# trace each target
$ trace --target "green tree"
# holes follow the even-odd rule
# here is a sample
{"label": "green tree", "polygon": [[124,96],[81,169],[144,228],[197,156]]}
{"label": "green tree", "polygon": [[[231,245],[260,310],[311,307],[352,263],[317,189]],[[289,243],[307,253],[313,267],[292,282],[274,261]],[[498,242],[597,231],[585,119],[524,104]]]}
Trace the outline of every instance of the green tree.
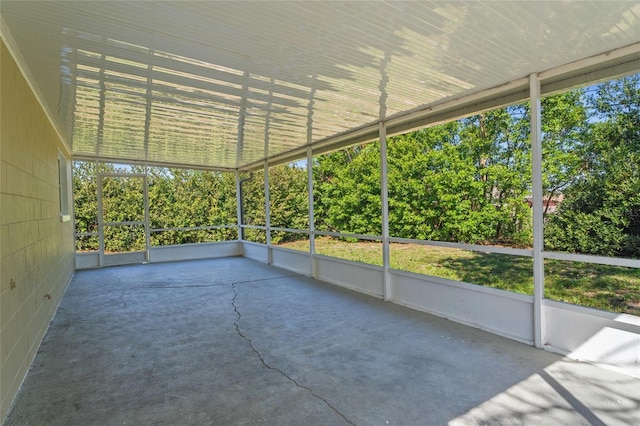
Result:
{"label": "green tree", "polygon": [[314,178],[314,209],[316,216],[316,226],[319,230],[374,235],[381,235],[380,165],[379,144],[375,142],[365,145],[358,145],[320,156],[316,157],[313,170]]}
{"label": "green tree", "polygon": [[[581,173],[582,162],[580,152],[585,149],[585,141],[587,137],[588,127],[586,106],[583,101],[584,91],[578,89],[542,99],[542,124],[543,136],[542,145],[543,167],[543,186],[545,199],[553,200],[560,196],[572,185],[577,182]],[[550,203],[546,203],[544,212],[547,216]]]}
{"label": "green tree", "polygon": [[[269,168],[270,212],[270,225],[274,227],[305,230],[309,228],[308,202],[307,169],[293,164],[284,164]],[[297,234],[282,232],[272,232],[271,241],[275,244],[299,240],[308,238],[305,234]]]}
{"label": "green tree", "polygon": [[[151,229],[197,227],[236,224],[235,174],[228,173],[149,167],[148,172],[150,225]],[[135,166],[125,170],[118,170],[114,165],[90,162],[75,162],[73,178],[76,230],[78,234],[98,233],[97,180],[98,172],[109,173],[119,172],[145,173],[145,167]],[[142,178],[129,177],[106,177],[102,179],[102,197],[105,222],[144,221]],[[236,229],[201,229],[197,230],[171,230],[151,233],[151,245],[179,244],[233,239],[237,237]],[[105,250],[109,252],[143,250],[145,246],[143,227],[137,225],[105,226]],[[76,241],[77,251],[98,250],[98,236],[79,235]]]}
{"label": "green tree", "polygon": [[576,182],[566,189],[564,202],[560,206],[558,213],[549,217],[545,234],[547,249],[603,255],[636,257],[640,256],[640,74],[631,76],[598,85],[586,94],[584,102],[591,111],[587,132],[583,145],[577,150],[580,156],[580,171],[576,176]]}
{"label": "green tree", "polygon": [[[97,172],[96,163],[92,162],[73,162],[73,189],[74,209],[76,240],[76,251],[98,251],[98,214],[97,191]],[[85,235],[91,233],[97,234],[95,236]]]}
{"label": "green tree", "polygon": [[[491,111],[407,134],[390,138],[388,143],[390,233],[398,237],[487,244],[531,245],[531,210],[525,202],[531,191],[529,104],[522,104]],[[543,161],[543,185],[546,198],[565,197],[557,213],[546,212],[545,243],[548,249],[610,255],[640,256],[640,76],[636,75],[595,86],[591,89],[572,91],[542,99]],[[379,142],[350,147],[315,157],[313,164],[315,227],[319,230],[375,235],[381,235],[380,159]],[[235,174],[181,169],[148,168],[151,228],[179,228],[234,224],[236,220]],[[308,227],[306,169],[292,165],[281,165],[269,170],[271,223],[273,227],[304,229]],[[78,250],[97,250],[97,238],[86,234],[97,233],[97,172],[117,172],[115,165],[78,162],[74,167],[75,214]],[[104,185],[105,222],[140,220],[140,181],[135,179],[105,178]],[[264,173],[256,172],[243,185],[244,224],[265,226]],[[200,230],[153,232],[153,244],[178,244],[236,238],[234,229]],[[110,228],[109,250],[125,250],[140,246],[140,232],[132,228]],[[249,240],[264,242],[267,236],[263,230],[247,229],[245,234]],[[305,236],[274,231],[271,239],[276,243]],[[131,171],[145,172],[145,168],[134,166]]]}
{"label": "green tree", "polygon": [[[149,168],[149,192],[151,228],[181,228],[236,224],[235,175],[228,173],[174,168],[170,169],[158,168]],[[155,232],[151,236],[153,245],[181,244],[225,240],[237,237],[234,229],[199,229],[197,230],[182,230]]]}

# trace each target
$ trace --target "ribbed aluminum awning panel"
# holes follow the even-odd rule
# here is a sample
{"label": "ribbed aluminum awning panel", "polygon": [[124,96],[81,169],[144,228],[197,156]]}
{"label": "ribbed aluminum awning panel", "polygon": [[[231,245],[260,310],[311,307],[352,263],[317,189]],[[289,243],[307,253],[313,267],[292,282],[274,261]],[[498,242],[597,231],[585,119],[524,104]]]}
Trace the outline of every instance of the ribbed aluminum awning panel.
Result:
{"label": "ribbed aluminum awning panel", "polygon": [[10,36],[62,134],[77,156],[220,168],[236,168],[291,151],[397,114],[489,89],[548,69],[640,42],[640,4],[636,1],[497,2],[457,1],[409,2],[218,2],[174,1],[86,2],[64,1],[33,2],[2,0],[3,34]]}

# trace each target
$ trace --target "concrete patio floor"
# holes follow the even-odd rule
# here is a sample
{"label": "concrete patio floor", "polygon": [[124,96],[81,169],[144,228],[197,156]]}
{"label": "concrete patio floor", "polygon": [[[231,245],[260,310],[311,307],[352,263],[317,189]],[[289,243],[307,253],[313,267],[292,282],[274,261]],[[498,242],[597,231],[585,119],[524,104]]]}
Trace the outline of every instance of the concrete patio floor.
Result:
{"label": "concrete patio floor", "polygon": [[640,380],[587,364],[576,363],[507,339],[333,286],[244,258],[222,259],[118,267],[77,272],[49,329],[5,424],[10,425],[256,425],[448,425],[502,424],[623,425],[640,424]]}

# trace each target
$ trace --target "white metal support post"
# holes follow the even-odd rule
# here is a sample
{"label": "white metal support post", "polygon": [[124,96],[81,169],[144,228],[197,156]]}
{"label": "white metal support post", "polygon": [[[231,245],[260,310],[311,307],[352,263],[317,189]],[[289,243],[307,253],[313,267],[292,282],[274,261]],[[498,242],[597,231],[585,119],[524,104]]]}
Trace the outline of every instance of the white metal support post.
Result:
{"label": "white metal support post", "polygon": [[237,237],[239,241],[244,241],[244,234],[242,226],[242,196],[241,189],[240,172],[236,169],[236,191],[237,213],[237,222],[238,226],[237,231]]}
{"label": "white metal support post", "polygon": [[104,231],[103,211],[102,188],[102,175],[98,171],[98,163],[96,160],[97,186],[97,198],[98,220],[98,226],[99,248],[99,259],[98,266],[103,268],[104,264],[104,254],[105,250]]}
{"label": "white metal support post", "polygon": [[309,235],[311,270],[311,276],[315,278],[317,277],[317,271],[315,255],[315,230],[314,209],[313,186],[313,166],[312,149],[307,147],[307,176],[308,198]]}
{"label": "white metal support post", "polygon": [[533,238],[533,267],[534,289],[534,310],[533,314],[534,328],[534,346],[541,349],[544,344],[544,319],[542,302],[544,297],[544,286],[543,227],[543,198],[542,175],[542,142],[541,119],[541,101],[540,80],[538,74],[531,74],[529,79],[531,108],[530,110],[532,166]]}
{"label": "white metal support post", "polygon": [[267,160],[264,163],[264,181],[265,203],[265,228],[266,236],[265,240],[267,247],[267,260],[268,264],[272,264],[272,255],[270,223],[271,214],[270,209],[270,199],[269,176],[269,166]]}
{"label": "white metal support post", "polygon": [[150,231],[150,211],[149,200],[148,177],[148,167],[145,163],[144,169],[145,171],[143,179],[144,215],[145,242],[146,259],[147,263],[151,261],[151,256],[150,252],[151,248]]}
{"label": "white metal support post", "polygon": [[388,185],[387,143],[386,128],[386,123],[380,122],[379,130],[380,146],[381,179],[382,229],[382,241],[384,300],[388,301],[393,299],[390,273],[389,275],[390,264],[389,227]]}

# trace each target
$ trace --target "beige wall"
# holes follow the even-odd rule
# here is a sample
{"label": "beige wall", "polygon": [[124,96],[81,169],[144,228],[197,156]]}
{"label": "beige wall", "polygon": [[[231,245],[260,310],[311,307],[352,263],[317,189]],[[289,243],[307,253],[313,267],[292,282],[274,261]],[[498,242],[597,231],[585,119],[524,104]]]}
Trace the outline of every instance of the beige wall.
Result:
{"label": "beige wall", "polygon": [[[58,183],[58,151],[66,151],[4,43],[0,42],[1,46],[0,69],[0,303],[0,420],[4,419],[72,275],[74,267],[74,250],[72,221],[61,222]],[[15,280],[15,289],[10,283]]]}

